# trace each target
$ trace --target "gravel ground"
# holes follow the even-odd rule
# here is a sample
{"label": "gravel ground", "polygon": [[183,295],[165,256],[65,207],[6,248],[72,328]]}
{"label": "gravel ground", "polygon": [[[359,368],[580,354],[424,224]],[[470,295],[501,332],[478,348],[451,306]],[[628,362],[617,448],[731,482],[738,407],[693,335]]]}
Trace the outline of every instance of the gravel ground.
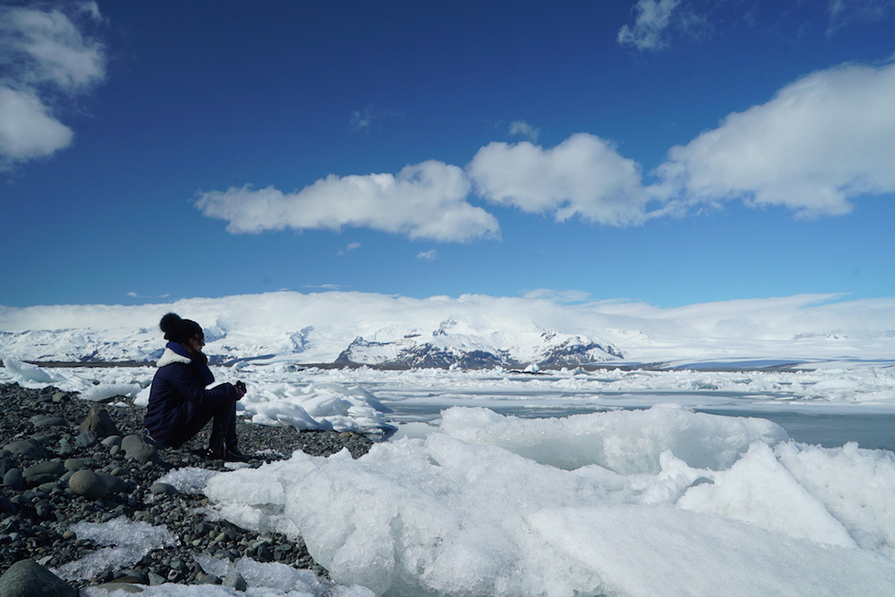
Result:
{"label": "gravel ground", "polygon": [[[18,560],[32,558],[43,566],[55,570],[100,548],[92,542],[78,539],[69,527],[78,522],[105,522],[123,516],[131,520],[165,526],[178,537],[177,546],[154,550],[128,570],[106,571],[93,578],[70,580],[75,588],[112,582],[125,582],[156,585],[163,582],[219,584],[224,580],[204,573],[193,556],[203,554],[234,560],[245,555],[261,562],[278,562],[326,576],[326,572],[312,560],[302,540],[292,541],[281,534],[261,536],[228,523],[206,519],[198,510],[208,504],[204,496],[177,492],[155,482],[169,471],[187,466],[224,470],[224,463],[206,460],[192,452],[206,446],[207,436],[202,434],[179,450],[153,448],[133,436],[145,436],[142,425],[143,407],[104,405],[82,400],[77,395],[50,387],[39,390],[25,389],[13,383],[0,386],[0,575]],[[242,420],[237,423],[241,450],[252,457],[251,466],[289,457],[296,448],[312,455],[327,456],[347,447],[355,458],[367,452],[373,442],[364,435],[255,425]],[[90,410],[106,409],[118,432],[99,428],[83,430]],[[102,481],[84,489],[83,479],[94,480]]]}

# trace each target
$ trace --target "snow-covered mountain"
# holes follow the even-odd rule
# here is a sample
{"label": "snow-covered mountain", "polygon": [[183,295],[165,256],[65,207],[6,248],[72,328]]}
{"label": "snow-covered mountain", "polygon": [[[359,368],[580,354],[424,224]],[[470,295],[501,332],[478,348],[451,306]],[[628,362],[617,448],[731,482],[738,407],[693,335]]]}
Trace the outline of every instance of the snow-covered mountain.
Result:
{"label": "snow-covered mountain", "polygon": [[466,368],[497,367],[525,367],[529,366],[548,367],[574,366],[621,359],[625,356],[620,349],[606,342],[600,343],[589,337],[576,334],[565,334],[552,329],[540,332],[536,330],[493,332],[489,334],[482,334],[452,319],[448,319],[432,332],[413,331],[393,340],[379,341],[357,337],[336,359],[337,364],[361,364],[400,367],[445,367],[458,366]]}
{"label": "snow-covered mountain", "polygon": [[[518,313],[491,314],[491,310],[461,300],[429,299],[423,301],[352,293],[328,293],[321,295],[277,293],[265,295],[189,300],[174,304],[127,307],[106,306],[84,322],[85,307],[73,308],[71,322],[79,327],[51,327],[56,320],[63,320],[65,307],[36,307],[17,311],[31,311],[31,324],[48,328],[0,332],[0,355],[31,361],[97,362],[124,361],[151,362],[159,357],[165,344],[155,323],[168,310],[199,321],[206,331],[206,350],[213,362],[224,363],[244,360],[289,361],[307,364],[374,365],[393,367],[526,367],[575,366],[621,359],[625,355],[620,348],[595,334],[571,333],[542,325]],[[544,319],[554,319],[548,312]]]}
{"label": "snow-covered mountain", "polygon": [[309,364],[363,364],[393,367],[573,367],[587,363],[638,362],[750,358],[841,359],[889,359],[895,351],[895,299],[844,301],[830,294],[721,302],[667,309],[617,300],[566,305],[548,300],[474,295],[418,299],[357,292],[331,292],[308,294],[284,291],[257,295],[186,299],[166,304],[122,305],[65,305],[18,308],[0,306],[0,356],[27,361],[103,362],[124,361],[154,362],[165,345],[157,322],[170,310],[200,323],[206,331],[206,351],[218,364],[244,360]]}

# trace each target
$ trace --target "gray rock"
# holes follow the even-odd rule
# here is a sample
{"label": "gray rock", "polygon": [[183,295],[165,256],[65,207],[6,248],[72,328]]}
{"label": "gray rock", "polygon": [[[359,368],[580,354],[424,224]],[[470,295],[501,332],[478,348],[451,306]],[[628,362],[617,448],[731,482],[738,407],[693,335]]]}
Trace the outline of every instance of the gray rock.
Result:
{"label": "gray rock", "polygon": [[0,578],[0,597],[77,597],[78,591],[46,568],[38,564],[31,558],[14,563]]}
{"label": "gray rock", "polygon": [[3,477],[3,485],[15,490],[19,490],[24,486],[24,481],[21,469],[17,468],[11,468]]}
{"label": "gray rock", "polygon": [[237,571],[233,570],[224,578],[222,584],[226,587],[230,587],[236,589],[237,591],[244,592],[247,590],[248,586],[243,576]]}
{"label": "gray rock", "polygon": [[106,486],[108,493],[118,493],[129,492],[131,488],[125,481],[111,474],[100,471],[96,474],[102,479]]}
{"label": "gray rock", "polygon": [[16,462],[10,458],[2,458],[0,461],[0,475],[4,475],[9,470],[17,466]]}
{"label": "gray rock", "polygon": [[122,442],[122,436],[115,434],[117,435],[111,435],[104,438],[101,442],[104,446],[110,447],[115,446],[120,446]]}
{"label": "gray rock", "polygon": [[32,484],[38,484],[37,479],[48,475],[52,479],[57,479],[66,471],[65,467],[62,463],[55,461],[42,461],[25,469],[22,474],[25,481]]}
{"label": "gray rock", "polygon": [[118,428],[111,418],[106,408],[97,406],[93,406],[80,426],[80,431],[95,431],[99,437],[107,437],[115,435],[120,435]]}
{"label": "gray rock", "polygon": [[61,417],[49,415],[35,415],[28,420],[35,427],[69,426],[69,424],[67,420]]}
{"label": "gray rock", "polygon": [[121,446],[125,453],[126,457],[131,458],[141,463],[145,463],[151,461],[156,461],[158,458],[158,453],[156,448],[143,441],[142,437],[135,434],[124,436]]}
{"label": "gray rock", "polygon": [[103,498],[108,494],[108,489],[102,478],[94,472],[88,469],[83,469],[73,473],[69,480],[69,487],[74,494],[93,500]]}
{"label": "gray rock", "polygon": [[95,431],[87,430],[88,431],[83,431],[76,437],[75,442],[76,447],[81,448],[87,448],[91,447],[97,443],[98,439],[98,435]]}
{"label": "gray rock", "polygon": [[155,482],[150,487],[150,491],[152,494],[171,495],[178,493],[177,489],[172,485],[165,483],[159,482]]}
{"label": "gray rock", "polygon": [[87,467],[95,465],[95,461],[91,458],[67,458],[63,464],[65,468],[70,471],[76,471],[81,469]]}
{"label": "gray rock", "polygon": [[143,588],[136,584],[133,584],[129,582],[117,579],[115,579],[109,582],[97,585],[91,588],[104,590],[107,593],[111,593],[117,591],[122,591],[126,593],[139,593],[143,592]]}
{"label": "gray rock", "polygon": [[167,581],[165,578],[153,572],[149,572],[147,575],[148,581],[149,586],[155,586],[163,584]]}
{"label": "gray rock", "polygon": [[41,445],[36,441],[32,439],[25,439],[11,442],[5,445],[4,449],[9,451],[11,454],[15,454],[27,456],[34,458],[38,458],[44,456],[44,451]]}

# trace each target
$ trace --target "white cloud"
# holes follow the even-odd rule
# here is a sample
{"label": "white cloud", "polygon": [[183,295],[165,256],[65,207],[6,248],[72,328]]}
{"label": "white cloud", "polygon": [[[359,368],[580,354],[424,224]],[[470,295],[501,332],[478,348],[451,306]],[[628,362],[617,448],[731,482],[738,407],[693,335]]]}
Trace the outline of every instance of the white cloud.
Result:
{"label": "white cloud", "polygon": [[49,110],[34,94],[27,91],[20,91],[0,86],[0,169],[3,169],[3,162],[22,161],[49,155],[68,146],[74,137],[72,131],[50,115]]}
{"label": "white cloud", "polygon": [[672,14],[679,5],[681,0],[639,0],[633,8],[637,15],[633,26],[625,25],[620,29],[617,38],[618,43],[624,45],[632,45],[641,50],[651,50],[660,49],[668,45],[667,36],[667,31],[672,23]]}
{"label": "white cloud", "polygon": [[590,134],[580,133],[572,136],[555,147],[548,150],[525,141],[511,146],[505,143],[493,143],[480,149],[467,168],[479,195],[499,204],[513,206],[531,213],[549,213],[559,222],[577,215],[586,220],[609,225],[623,226],[642,223],[646,219],[645,208],[648,197],[641,183],[640,166],[633,161],[622,157],[610,143]]}
{"label": "white cloud", "polygon": [[360,248],[361,244],[360,242],[350,242],[347,246],[337,252],[340,255],[342,255]]}
{"label": "white cloud", "polygon": [[105,61],[103,48],[100,42],[82,33],[93,22],[101,19],[95,2],[59,4],[59,8],[42,5],[36,8],[22,7],[0,7],[0,65],[5,74],[0,79],[0,169],[7,169],[13,164],[49,155],[69,145],[73,137],[72,131],[61,123],[54,112],[59,106],[49,102],[60,92],[69,96],[87,91],[105,78]]}
{"label": "white cloud", "polygon": [[644,186],[640,164],[622,156],[612,143],[591,134],[578,133],[549,149],[524,141],[515,144],[492,143],[479,149],[465,170],[435,160],[404,168],[398,175],[330,176],[294,193],[284,193],[272,187],[259,190],[246,187],[202,194],[196,204],[206,216],[227,219],[230,232],[241,233],[288,229],[338,229],[343,226],[364,227],[418,239],[457,242],[500,237],[496,217],[466,200],[471,191],[487,201],[564,221],[577,216],[585,221],[615,226],[638,225],[655,218],[671,215],[682,216],[695,207],[738,199],[753,207],[782,206],[802,217],[842,215],[853,209],[850,201],[864,194],[895,194],[895,109],[895,61],[879,66],[849,64],[813,73],[781,89],[769,102],[726,117],[717,128],[702,133],[686,145],[670,148],[666,161],[653,172],[658,182]]}
{"label": "white cloud", "polygon": [[509,133],[514,136],[516,135],[521,136],[532,143],[536,143],[540,133],[540,129],[532,126],[523,120],[511,122],[509,126]]}
{"label": "white cloud", "polygon": [[741,199],[754,206],[779,205],[796,211],[801,216],[842,215],[853,209],[849,199],[865,194],[895,193],[895,103],[895,62],[879,67],[847,65],[814,73],[783,88],[767,103],[727,116],[718,128],[703,133],[686,145],[669,150],[668,161],[657,169],[657,174],[687,203]]}
{"label": "white cloud", "polygon": [[434,249],[418,253],[416,258],[420,260],[426,260],[431,261],[437,259],[437,251]]}
{"label": "white cloud", "polygon": [[269,230],[339,229],[344,226],[363,227],[395,234],[404,234],[413,239],[427,239],[445,242],[461,242],[475,239],[499,236],[499,227],[495,218],[484,210],[467,202],[469,183],[461,168],[435,161],[429,161],[405,167],[396,175],[389,174],[353,175],[342,177],[331,175],[297,192],[285,193],[272,187],[256,190],[249,187],[232,188],[224,192],[215,191],[201,194],[196,206],[207,216],[228,220],[228,230],[235,233],[257,233]]}

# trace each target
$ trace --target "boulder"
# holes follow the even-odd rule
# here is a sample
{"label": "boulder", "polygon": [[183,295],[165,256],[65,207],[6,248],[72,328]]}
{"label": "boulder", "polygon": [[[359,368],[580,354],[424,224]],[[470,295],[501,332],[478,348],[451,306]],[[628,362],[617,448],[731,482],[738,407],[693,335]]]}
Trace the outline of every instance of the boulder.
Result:
{"label": "boulder", "polygon": [[18,561],[10,567],[0,578],[0,597],[77,597],[77,590],[46,568],[38,564],[32,559]]}

